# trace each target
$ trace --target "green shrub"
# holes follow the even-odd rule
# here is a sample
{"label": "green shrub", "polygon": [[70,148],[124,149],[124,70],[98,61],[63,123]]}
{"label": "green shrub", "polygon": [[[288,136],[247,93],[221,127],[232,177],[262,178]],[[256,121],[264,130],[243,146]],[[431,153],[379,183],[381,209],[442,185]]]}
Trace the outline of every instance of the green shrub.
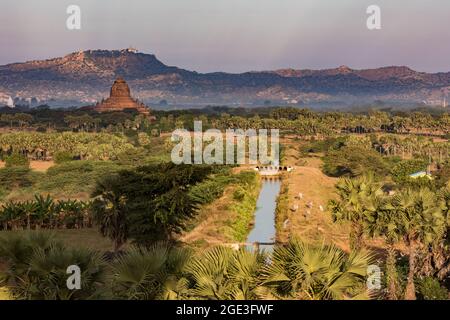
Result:
{"label": "green shrub", "polygon": [[25,156],[21,154],[15,152],[10,155],[5,157],[5,167],[9,168],[12,167],[29,167],[29,159]]}
{"label": "green shrub", "polygon": [[211,177],[191,187],[189,192],[190,196],[200,204],[207,204],[212,202],[216,199],[222,196],[226,186],[234,180],[230,177],[219,176],[215,177]]}
{"label": "green shrub", "polygon": [[326,152],[333,149],[337,150],[344,146],[345,145],[346,137],[339,137],[337,138],[328,138],[324,140],[313,140],[306,143],[300,147],[300,150],[301,154],[314,153]]}
{"label": "green shrub", "polygon": [[31,171],[28,167],[8,167],[0,169],[0,180],[3,188],[7,190],[11,190],[18,187],[29,187],[33,185],[37,180],[45,174]]}
{"label": "green shrub", "polygon": [[242,201],[245,198],[246,194],[246,190],[241,187],[238,187],[233,193],[233,199],[238,201]]}
{"label": "green shrub", "polygon": [[234,202],[230,207],[236,214],[236,219],[230,223],[233,237],[236,241],[245,241],[246,238],[250,230],[251,223],[254,218],[254,214],[256,207],[257,200],[259,192],[259,180],[257,177],[255,172],[243,172],[238,175],[239,184],[233,195]]}
{"label": "green shrub", "polygon": [[149,156],[150,152],[143,148],[137,148],[124,152],[123,152],[117,155],[117,159],[116,162],[120,164],[129,165],[144,165],[146,161],[146,158],[150,157]]}
{"label": "green shrub", "polygon": [[54,159],[55,163],[61,163],[70,161],[74,160],[74,155],[69,152],[65,151],[59,151],[54,154]]}
{"label": "green shrub", "polygon": [[159,137],[160,135],[160,131],[157,129],[152,129],[150,134],[151,134],[152,137]]}
{"label": "green shrub", "polygon": [[147,146],[150,145],[151,141],[149,135],[143,132],[139,132],[141,133],[138,133],[138,137],[137,137],[139,145],[143,146]]}
{"label": "green shrub", "polygon": [[[415,182],[415,181],[419,183],[422,178],[414,179],[410,178],[410,175],[417,172],[426,170],[428,164],[426,160],[420,159],[412,159],[410,160],[405,160],[400,162],[393,167],[391,171],[392,177],[395,182],[401,185],[408,185]],[[427,180],[429,178],[424,178]]]}
{"label": "green shrub", "polygon": [[448,290],[440,284],[438,280],[432,277],[424,277],[418,281],[418,287],[419,295],[425,300],[448,300]]}
{"label": "green shrub", "polygon": [[337,177],[344,176],[355,177],[371,171],[377,176],[383,177],[389,174],[388,166],[380,154],[374,150],[359,146],[353,145],[351,146],[345,146],[337,150],[332,150],[327,153],[324,159],[323,172],[329,176]]}
{"label": "green shrub", "polygon": [[286,180],[282,180],[281,190],[278,197],[277,196],[276,205],[276,226],[277,230],[282,230],[283,228],[284,221],[288,218],[289,211],[288,207],[289,203],[289,186]]}
{"label": "green shrub", "polygon": [[108,161],[99,161],[82,160],[78,161],[70,161],[59,164],[48,169],[45,175],[45,179],[40,180],[35,189],[40,192],[47,192],[62,193],[66,196],[76,195],[81,192],[85,192],[90,193],[99,179],[107,175],[116,173],[122,169],[127,169],[127,166]]}
{"label": "green shrub", "polygon": [[450,186],[450,161],[447,161],[447,162],[443,164],[439,170],[436,175],[436,183],[437,187],[441,188],[447,186],[447,185]]}

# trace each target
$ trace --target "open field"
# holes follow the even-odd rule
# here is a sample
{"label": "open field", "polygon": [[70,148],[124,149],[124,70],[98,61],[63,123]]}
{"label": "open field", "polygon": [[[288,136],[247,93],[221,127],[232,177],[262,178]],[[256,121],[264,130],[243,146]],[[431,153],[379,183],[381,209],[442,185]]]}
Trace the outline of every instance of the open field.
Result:
{"label": "open field", "polygon": [[[284,215],[289,220],[285,228],[279,227],[277,231],[277,240],[281,242],[286,242],[290,237],[295,236],[306,242],[318,244],[325,243],[334,244],[346,251],[350,251],[349,242],[349,225],[345,223],[333,223],[330,212],[327,209],[328,202],[332,199],[336,199],[335,185],[339,179],[324,174],[322,170],[323,162],[321,158],[324,154],[312,154],[307,157],[301,157],[299,148],[304,142],[292,138],[288,138],[283,141],[286,147],[286,154],[285,165],[293,166],[295,170],[283,176],[284,183],[288,188],[288,210],[285,210]],[[380,239],[366,239],[367,245],[380,254],[385,256],[385,243]],[[401,242],[396,245],[396,249],[400,251],[406,251],[405,245]],[[295,211],[290,209],[297,205],[299,208]],[[310,202],[313,207],[307,207]],[[298,196],[302,193],[302,199]]]}
{"label": "open field", "polygon": [[[289,199],[288,204],[289,212],[287,215],[289,221],[287,225],[286,229],[278,230],[278,239],[283,242],[287,241],[290,236],[296,236],[305,241],[312,242],[322,241],[331,242],[342,245],[346,242],[348,233],[342,226],[338,226],[331,221],[331,217],[326,211],[328,201],[334,197],[334,186],[337,179],[328,177],[324,175],[320,168],[321,162],[320,158],[312,158],[304,159],[301,166],[296,165],[296,160],[294,156],[300,154],[294,146],[290,145],[287,154],[286,164],[295,167],[295,170],[285,175]],[[295,212],[290,209],[297,205],[299,207]],[[312,203],[312,208],[307,207],[307,203]],[[303,195],[301,200],[298,196],[301,193]],[[323,211],[319,210],[322,205]]]}

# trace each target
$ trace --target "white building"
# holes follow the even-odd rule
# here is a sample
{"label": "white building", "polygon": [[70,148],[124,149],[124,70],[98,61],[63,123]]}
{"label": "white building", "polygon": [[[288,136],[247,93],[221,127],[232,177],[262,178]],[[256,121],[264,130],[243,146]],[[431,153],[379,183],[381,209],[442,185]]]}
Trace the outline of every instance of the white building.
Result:
{"label": "white building", "polygon": [[7,101],[7,107],[12,108],[14,108],[15,107],[14,102],[12,98],[13,97],[9,97]]}

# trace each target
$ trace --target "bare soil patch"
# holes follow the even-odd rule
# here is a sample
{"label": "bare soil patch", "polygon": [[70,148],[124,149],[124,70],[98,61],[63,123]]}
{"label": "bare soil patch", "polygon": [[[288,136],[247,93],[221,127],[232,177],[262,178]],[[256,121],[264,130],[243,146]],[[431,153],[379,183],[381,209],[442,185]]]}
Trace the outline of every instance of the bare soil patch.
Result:
{"label": "bare soil patch", "polygon": [[[45,172],[51,167],[55,164],[54,163],[53,161],[36,161],[32,160],[34,161],[30,161],[30,167],[33,171],[34,170],[42,172]],[[0,162],[0,168],[4,168],[5,166],[5,162],[1,161]]]}

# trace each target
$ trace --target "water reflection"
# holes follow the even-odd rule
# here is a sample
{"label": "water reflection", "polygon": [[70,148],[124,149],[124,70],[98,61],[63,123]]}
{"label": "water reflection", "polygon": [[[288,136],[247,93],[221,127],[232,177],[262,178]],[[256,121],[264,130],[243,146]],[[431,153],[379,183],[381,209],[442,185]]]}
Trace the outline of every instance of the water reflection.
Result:
{"label": "water reflection", "polygon": [[[248,243],[261,242],[268,242],[270,243],[275,241],[276,232],[275,223],[275,218],[276,200],[280,191],[281,185],[281,181],[278,179],[263,180],[261,190],[257,202],[257,207],[254,220],[254,226],[249,235],[246,242]],[[260,245],[260,249],[267,251],[272,251],[273,247],[272,245]],[[251,246],[247,249],[254,249]]]}

